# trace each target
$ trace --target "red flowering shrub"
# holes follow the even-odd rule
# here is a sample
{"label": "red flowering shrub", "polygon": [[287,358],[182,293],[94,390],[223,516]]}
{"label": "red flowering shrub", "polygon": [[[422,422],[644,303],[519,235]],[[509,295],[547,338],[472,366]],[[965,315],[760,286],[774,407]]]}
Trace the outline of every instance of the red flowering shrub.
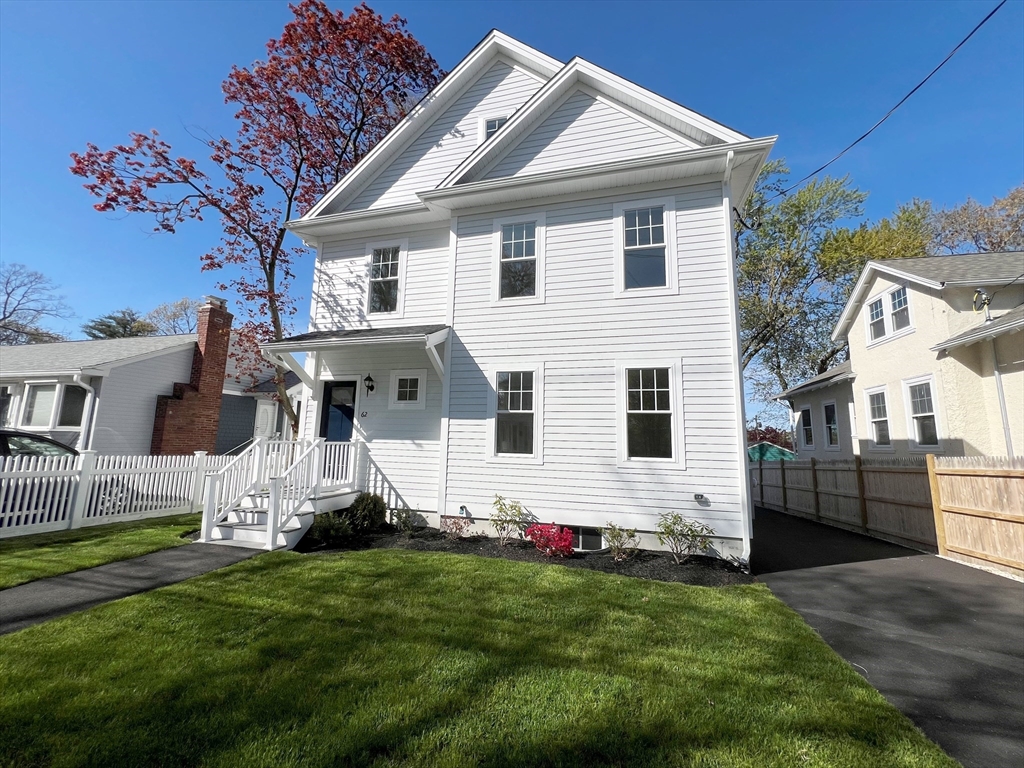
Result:
{"label": "red flowering shrub", "polygon": [[535,524],[527,528],[525,532],[525,537],[534,543],[537,549],[547,556],[570,557],[573,553],[573,534],[569,528],[563,528],[554,524],[547,525]]}

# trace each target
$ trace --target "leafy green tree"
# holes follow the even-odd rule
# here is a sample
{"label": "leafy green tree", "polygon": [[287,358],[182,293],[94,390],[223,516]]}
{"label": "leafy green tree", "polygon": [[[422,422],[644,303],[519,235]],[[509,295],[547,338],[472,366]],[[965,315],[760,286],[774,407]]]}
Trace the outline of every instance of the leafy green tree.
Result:
{"label": "leafy green tree", "polygon": [[130,308],[126,308],[121,310],[96,318],[82,326],[82,331],[91,339],[108,339],[147,336],[155,335],[158,331],[157,327],[145,319],[136,311]]}

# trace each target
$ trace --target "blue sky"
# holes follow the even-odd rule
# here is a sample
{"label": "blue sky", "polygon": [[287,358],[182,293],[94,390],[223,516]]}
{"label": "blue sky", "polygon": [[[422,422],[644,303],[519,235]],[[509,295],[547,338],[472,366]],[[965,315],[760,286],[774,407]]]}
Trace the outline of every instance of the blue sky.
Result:
{"label": "blue sky", "polygon": [[[262,56],[265,40],[279,34],[290,15],[285,2],[4,2],[0,9],[0,259],[25,263],[56,280],[78,316],[59,329],[76,336],[83,321],[128,305],[145,312],[161,302],[212,292],[216,277],[199,272],[199,257],[220,238],[216,221],[185,224],[175,236],[149,234],[150,220],[95,213],[92,199],[68,171],[69,153],[93,142],[104,148],[124,139],[128,131],[156,128],[183,155],[201,154],[185,127],[231,133],[234,125],[218,88],[232,64],[246,64]],[[494,26],[561,60],[580,56],[752,136],[780,135],[774,155],[787,157],[796,179],[821,164],[873,123],[929,71],[996,3],[992,2],[828,3],[719,2],[715,3],[373,2],[378,13],[405,15],[411,31],[448,70]],[[949,206],[970,196],[987,203],[1024,179],[1024,2],[1013,0],[881,129],[832,168],[870,193],[866,208],[870,219],[888,215],[898,203],[918,197]],[[303,297],[297,327],[305,329],[312,258],[301,262],[295,291]]]}

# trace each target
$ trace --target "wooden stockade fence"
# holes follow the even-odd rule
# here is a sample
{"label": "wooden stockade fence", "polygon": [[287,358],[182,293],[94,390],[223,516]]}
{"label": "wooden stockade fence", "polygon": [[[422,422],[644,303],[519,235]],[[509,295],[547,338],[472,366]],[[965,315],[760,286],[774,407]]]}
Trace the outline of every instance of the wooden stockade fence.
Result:
{"label": "wooden stockade fence", "polygon": [[856,457],[850,460],[818,461],[814,459],[776,462],[760,462],[750,465],[753,499],[757,505],[853,530],[924,551],[937,552],[937,547],[927,469],[924,459],[888,459],[866,460]]}
{"label": "wooden stockade fence", "polygon": [[1024,577],[1024,457],[939,457],[927,456],[934,518],[939,554],[953,559],[998,570],[1017,577]]}
{"label": "wooden stockade fence", "polygon": [[901,459],[806,460],[750,463],[752,496],[756,505],[846,528],[926,552],[933,552],[968,563],[988,567],[1017,576],[1024,576],[1024,457],[928,457]]}

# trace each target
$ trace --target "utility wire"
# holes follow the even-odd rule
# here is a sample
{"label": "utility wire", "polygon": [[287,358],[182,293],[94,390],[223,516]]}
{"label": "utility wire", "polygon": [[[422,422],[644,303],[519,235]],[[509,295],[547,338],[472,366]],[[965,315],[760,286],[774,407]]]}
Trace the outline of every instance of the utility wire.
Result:
{"label": "utility wire", "polygon": [[985,16],[971,31],[966,37],[962,39],[938,65],[879,120],[868,130],[830,160],[786,189],[765,200],[762,206],[777,198],[786,195],[828,167],[842,157],[855,146],[865,139],[879,127],[900,107],[945,65],[971,38],[977,32],[1006,4],[1007,0],[1001,0],[998,5]]}

